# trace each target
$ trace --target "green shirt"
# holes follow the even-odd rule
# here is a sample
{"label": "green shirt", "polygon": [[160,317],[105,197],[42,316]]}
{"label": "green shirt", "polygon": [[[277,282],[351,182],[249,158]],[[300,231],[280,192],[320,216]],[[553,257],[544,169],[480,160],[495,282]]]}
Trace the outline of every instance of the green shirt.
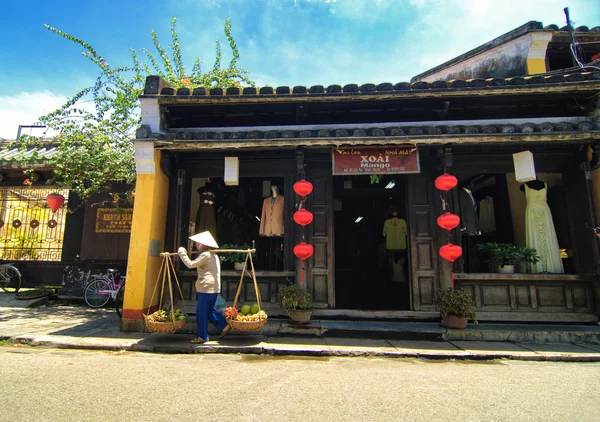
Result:
{"label": "green shirt", "polygon": [[393,219],[393,218],[385,221],[383,229],[383,235],[386,239],[386,249],[391,250],[404,250],[407,248],[406,245],[407,225],[405,220],[401,219]]}

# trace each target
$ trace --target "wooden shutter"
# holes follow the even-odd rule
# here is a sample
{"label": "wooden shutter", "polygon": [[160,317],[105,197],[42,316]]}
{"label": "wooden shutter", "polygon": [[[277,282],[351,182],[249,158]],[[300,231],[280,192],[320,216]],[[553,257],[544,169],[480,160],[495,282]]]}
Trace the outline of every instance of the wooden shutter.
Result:
{"label": "wooden shutter", "polygon": [[433,182],[429,177],[420,174],[407,176],[409,225],[411,272],[411,298],[413,310],[433,310],[433,296],[437,283],[437,250],[435,237],[436,233],[435,216],[435,208],[433,200]]}

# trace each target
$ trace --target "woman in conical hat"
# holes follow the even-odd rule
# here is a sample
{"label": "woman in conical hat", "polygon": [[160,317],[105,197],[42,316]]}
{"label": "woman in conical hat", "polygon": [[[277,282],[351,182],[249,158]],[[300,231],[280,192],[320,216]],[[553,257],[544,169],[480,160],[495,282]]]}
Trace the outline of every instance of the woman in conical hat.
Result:
{"label": "woman in conical hat", "polygon": [[210,321],[217,329],[221,331],[227,326],[227,322],[221,314],[215,310],[215,304],[219,295],[221,287],[220,272],[220,262],[218,256],[210,250],[219,247],[209,230],[190,237],[200,252],[199,256],[193,260],[189,259],[186,249],[182,247],[178,248],[178,253],[183,263],[189,268],[196,268],[198,275],[195,285],[197,293],[196,305],[197,336],[191,343],[203,343],[209,340],[208,333],[208,321]]}

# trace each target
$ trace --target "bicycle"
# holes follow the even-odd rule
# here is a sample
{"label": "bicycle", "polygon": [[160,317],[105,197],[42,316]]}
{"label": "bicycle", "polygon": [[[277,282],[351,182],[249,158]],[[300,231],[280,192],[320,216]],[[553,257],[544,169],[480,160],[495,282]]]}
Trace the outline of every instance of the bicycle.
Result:
{"label": "bicycle", "polygon": [[84,293],[84,298],[87,304],[93,308],[99,308],[106,305],[111,298],[114,302],[115,308],[120,318],[122,314],[123,295],[125,284],[125,276],[119,278],[119,273],[115,270],[107,270],[107,276],[99,276],[90,281],[86,287]]}
{"label": "bicycle", "polygon": [[7,264],[0,264],[0,287],[5,291],[11,293],[17,293],[21,286],[21,273],[16,267],[11,264],[5,263]]}

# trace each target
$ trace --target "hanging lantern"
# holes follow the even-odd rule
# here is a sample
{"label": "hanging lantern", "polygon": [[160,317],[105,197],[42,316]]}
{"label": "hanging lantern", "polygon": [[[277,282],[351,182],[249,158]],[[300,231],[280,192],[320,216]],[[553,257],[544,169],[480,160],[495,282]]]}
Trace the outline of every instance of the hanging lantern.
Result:
{"label": "hanging lantern", "polygon": [[46,198],[47,203],[49,207],[52,211],[54,213],[64,204],[65,200],[64,196],[60,194],[48,194]]}
{"label": "hanging lantern", "polygon": [[304,227],[309,224],[313,221],[313,216],[312,212],[308,211],[305,209],[301,209],[294,213],[294,214],[293,218],[295,222],[303,227]]}
{"label": "hanging lantern", "polygon": [[448,243],[440,248],[439,253],[442,258],[447,260],[452,263],[462,255],[462,248],[457,245],[453,245],[452,243]]}
{"label": "hanging lantern", "polygon": [[446,212],[437,218],[437,222],[438,226],[449,231],[457,227],[460,223],[460,218],[456,215],[449,212]]}
{"label": "hanging lantern", "polygon": [[302,197],[304,197],[311,193],[313,190],[313,184],[303,179],[301,179],[301,180],[295,183],[293,187],[295,193]]}
{"label": "hanging lantern", "polygon": [[458,181],[456,177],[452,175],[445,173],[436,178],[435,183],[436,188],[443,191],[447,191],[457,186]]}
{"label": "hanging lantern", "polygon": [[295,246],[293,250],[294,254],[299,258],[304,261],[305,260],[312,256],[314,252],[314,247],[310,244],[307,243],[303,241]]}

